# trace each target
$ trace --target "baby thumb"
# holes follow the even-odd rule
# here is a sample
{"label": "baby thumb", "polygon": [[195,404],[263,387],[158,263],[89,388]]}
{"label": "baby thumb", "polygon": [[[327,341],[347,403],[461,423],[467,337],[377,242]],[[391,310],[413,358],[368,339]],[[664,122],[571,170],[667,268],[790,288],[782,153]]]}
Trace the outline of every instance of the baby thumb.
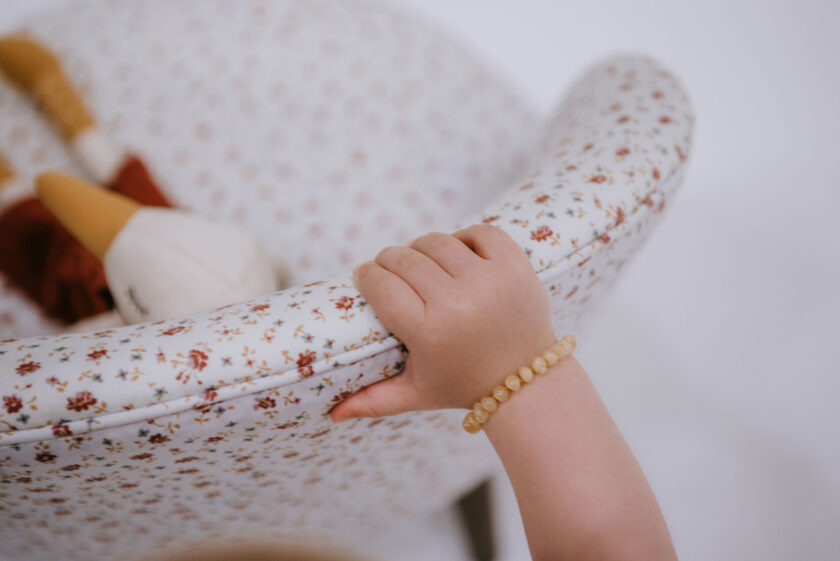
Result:
{"label": "baby thumb", "polygon": [[393,377],[368,386],[344,400],[333,409],[330,414],[333,421],[337,423],[354,418],[365,417],[379,417],[395,415],[410,411],[415,410],[416,393],[410,382],[410,378],[404,372]]}

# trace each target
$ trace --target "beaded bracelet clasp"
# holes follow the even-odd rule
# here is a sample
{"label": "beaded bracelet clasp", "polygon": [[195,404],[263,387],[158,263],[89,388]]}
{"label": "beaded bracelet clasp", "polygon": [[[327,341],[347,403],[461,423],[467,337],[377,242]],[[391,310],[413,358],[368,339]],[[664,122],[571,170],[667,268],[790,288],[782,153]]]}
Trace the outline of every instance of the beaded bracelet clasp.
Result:
{"label": "beaded bracelet clasp", "polygon": [[474,404],[473,409],[466,414],[463,423],[464,429],[470,433],[477,433],[488,420],[491,414],[497,410],[500,404],[504,402],[515,392],[519,391],[523,385],[532,382],[536,375],[544,374],[550,367],[573,353],[576,348],[576,338],[571,335],[565,335],[547,350],[539,356],[535,357],[529,366],[522,366],[516,374],[507,375],[503,383],[492,390],[492,395],[483,398]]}

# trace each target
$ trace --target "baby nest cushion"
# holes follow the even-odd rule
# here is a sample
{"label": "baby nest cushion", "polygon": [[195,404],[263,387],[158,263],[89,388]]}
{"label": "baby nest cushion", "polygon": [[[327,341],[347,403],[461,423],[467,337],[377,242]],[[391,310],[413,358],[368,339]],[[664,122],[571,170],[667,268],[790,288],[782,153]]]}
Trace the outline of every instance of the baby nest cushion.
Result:
{"label": "baby nest cushion", "polygon": [[[333,425],[325,413],[352,391],[401,372],[407,351],[380,323],[350,281],[350,265],[423,232],[483,222],[503,228],[523,247],[550,293],[557,333],[574,332],[651,230],[683,177],[693,121],[686,95],[673,76],[648,57],[617,57],[594,65],[575,84],[546,126],[539,126],[531,111],[502,83],[445,38],[376,4],[326,1],[242,2],[119,2],[81,4],[32,24],[31,31],[59,53],[94,109],[115,137],[141,152],[179,205],[240,225],[293,265],[295,287],[272,295],[175,319],[94,333],[49,335],[3,341],[0,350],[0,552],[18,558],[104,559],[212,535],[261,536],[302,531],[356,538],[386,529],[395,517],[411,518],[441,508],[486,475],[492,454],[486,440],[462,432],[459,411],[424,412]],[[18,138],[8,154],[36,172],[47,165],[77,171],[49,129],[17,93],[0,88],[0,139]],[[7,288],[2,305],[15,312],[8,326],[19,332],[49,328]]]}

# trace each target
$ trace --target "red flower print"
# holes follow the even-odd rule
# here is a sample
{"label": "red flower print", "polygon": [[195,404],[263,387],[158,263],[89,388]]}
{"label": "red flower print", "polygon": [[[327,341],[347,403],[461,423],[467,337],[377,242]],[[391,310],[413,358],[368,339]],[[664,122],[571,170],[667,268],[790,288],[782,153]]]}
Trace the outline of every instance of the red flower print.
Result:
{"label": "red flower print", "polygon": [[270,304],[258,304],[260,305],[255,305],[251,307],[251,312],[258,312],[266,310],[270,308]]}
{"label": "red flower print", "polygon": [[270,397],[262,397],[260,398],[256,398],[254,408],[255,410],[262,409],[268,409],[276,407],[276,400]]}
{"label": "red flower print", "polygon": [[160,334],[162,336],[172,336],[177,334],[185,330],[187,328],[184,326],[175,326],[168,329],[161,331]]}
{"label": "red flower print", "polygon": [[630,118],[629,116],[623,115],[617,119],[617,123],[622,124],[630,120]]}
{"label": "red flower print", "polygon": [[623,223],[624,221],[625,214],[622,207],[618,207],[616,213],[616,220],[615,225],[617,226]]}
{"label": "red flower print", "polygon": [[672,122],[672,118],[666,115],[664,115],[659,118],[659,122],[662,124],[667,124],[671,122]]}
{"label": "red flower print", "polygon": [[3,405],[7,412],[10,414],[16,413],[22,409],[23,405],[21,398],[15,395],[8,396],[3,396]]}
{"label": "red flower print", "polygon": [[595,183],[599,184],[604,182],[608,179],[605,175],[601,174],[597,174],[588,179],[589,184],[590,183]]}
{"label": "red flower print", "polygon": [[297,361],[298,370],[302,377],[308,377],[314,374],[314,370],[311,364],[315,361],[316,355],[315,351],[307,350],[302,353],[299,353],[299,357]]}
{"label": "red flower print", "polygon": [[338,403],[351,396],[356,392],[346,389],[342,389],[338,394],[333,396],[330,403]]}
{"label": "red flower print", "polygon": [[492,215],[494,216],[483,217],[482,222],[486,224],[491,223],[499,219],[501,217],[498,215]]}
{"label": "red flower print", "polygon": [[68,425],[62,424],[52,425],[52,431],[54,436],[59,437],[63,437],[70,436],[73,434]]}
{"label": "red flower print", "polygon": [[56,459],[56,455],[48,451],[42,451],[35,456],[35,460],[39,462],[46,463],[51,463]]}
{"label": "red flower print", "polygon": [[657,91],[652,92],[652,97],[655,99],[660,99],[664,97],[664,93],[661,91],[659,90],[655,90]]}
{"label": "red flower print", "polygon": [[623,147],[616,151],[616,156],[620,157],[625,156],[630,153],[629,149],[625,147]]}
{"label": "red flower print", "polygon": [[153,444],[161,444],[166,442],[171,439],[167,436],[159,433],[155,433],[150,436],[148,441]]}
{"label": "red flower print", "polygon": [[547,202],[550,198],[550,196],[545,194],[535,198],[534,201],[539,204],[543,204]]}
{"label": "red flower print", "polygon": [[200,350],[196,349],[192,349],[189,353],[188,357],[190,368],[201,371],[207,366],[207,362],[208,358],[207,354]]}
{"label": "red flower print", "polygon": [[154,457],[154,454],[150,453],[151,452],[146,452],[144,453],[138,454],[130,457],[132,458],[129,459],[136,460],[142,460],[149,459]]}
{"label": "red flower print", "polygon": [[87,410],[91,406],[97,403],[98,400],[88,391],[80,391],[75,396],[66,398],[68,402],[67,409],[79,412]]}
{"label": "red flower print", "polygon": [[531,232],[531,239],[535,241],[543,241],[549,238],[553,233],[550,227],[543,225],[532,231]]}
{"label": "red flower print", "polygon": [[16,368],[16,373],[21,376],[37,371],[41,366],[40,362],[31,361],[29,362],[19,364]]}
{"label": "red flower print", "polygon": [[334,304],[337,309],[349,310],[352,308],[355,299],[353,297],[343,296]]}
{"label": "red flower print", "polygon": [[657,168],[653,168],[652,173],[653,178],[656,180],[660,179],[661,175],[658,169]]}
{"label": "red flower print", "polygon": [[307,350],[302,353],[299,353],[299,357],[297,361],[297,366],[302,367],[306,366],[314,362],[316,358],[316,352],[311,350]]}
{"label": "red flower print", "polygon": [[108,349],[96,349],[87,354],[88,360],[97,360],[103,357],[108,358]]}
{"label": "red flower print", "polygon": [[69,464],[71,465],[62,466],[60,469],[64,471],[75,471],[81,468],[81,465],[77,464]]}

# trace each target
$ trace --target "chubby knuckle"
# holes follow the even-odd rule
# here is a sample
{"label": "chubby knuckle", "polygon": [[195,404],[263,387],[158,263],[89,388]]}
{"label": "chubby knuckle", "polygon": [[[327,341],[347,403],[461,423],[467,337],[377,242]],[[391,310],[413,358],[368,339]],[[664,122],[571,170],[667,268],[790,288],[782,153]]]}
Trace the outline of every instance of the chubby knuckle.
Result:
{"label": "chubby knuckle", "polygon": [[393,259],[394,263],[397,268],[402,270],[406,270],[416,266],[417,262],[416,253],[415,253],[407,248],[402,248],[400,251],[398,247],[398,251],[394,252]]}
{"label": "chubby knuckle", "polygon": [[374,260],[377,262],[387,261],[389,257],[397,247],[393,246],[387,246],[379,251]]}
{"label": "chubby knuckle", "polygon": [[433,252],[437,250],[445,244],[446,240],[449,236],[441,232],[431,232],[416,239],[411,245],[412,248],[422,252]]}
{"label": "chubby knuckle", "polygon": [[475,232],[485,236],[494,236],[501,232],[500,228],[496,226],[491,224],[482,223],[471,226]]}
{"label": "chubby knuckle", "polygon": [[372,275],[368,274],[361,282],[363,288],[362,292],[366,294],[370,294],[372,293],[378,295],[382,293],[385,289],[386,278],[380,274]]}
{"label": "chubby knuckle", "polygon": [[497,226],[489,224],[482,224],[477,226],[476,236],[486,245],[494,247],[498,247],[510,242],[509,241],[509,237],[506,232]]}
{"label": "chubby knuckle", "polygon": [[404,269],[410,266],[414,261],[415,254],[412,250],[404,246],[389,246],[380,251],[376,258],[376,262],[388,269]]}
{"label": "chubby knuckle", "polygon": [[450,237],[449,235],[439,231],[435,231],[427,234],[421,238],[427,246],[433,247],[438,246],[448,241]]}
{"label": "chubby knuckle", "polygon": [[505,245],[519,248],[519,245],[506,231],[501,228],[496,226],[492,226],[493,230],[492,232],[488,232],[488,236],[491,236],[494,242],[499,245]]}

